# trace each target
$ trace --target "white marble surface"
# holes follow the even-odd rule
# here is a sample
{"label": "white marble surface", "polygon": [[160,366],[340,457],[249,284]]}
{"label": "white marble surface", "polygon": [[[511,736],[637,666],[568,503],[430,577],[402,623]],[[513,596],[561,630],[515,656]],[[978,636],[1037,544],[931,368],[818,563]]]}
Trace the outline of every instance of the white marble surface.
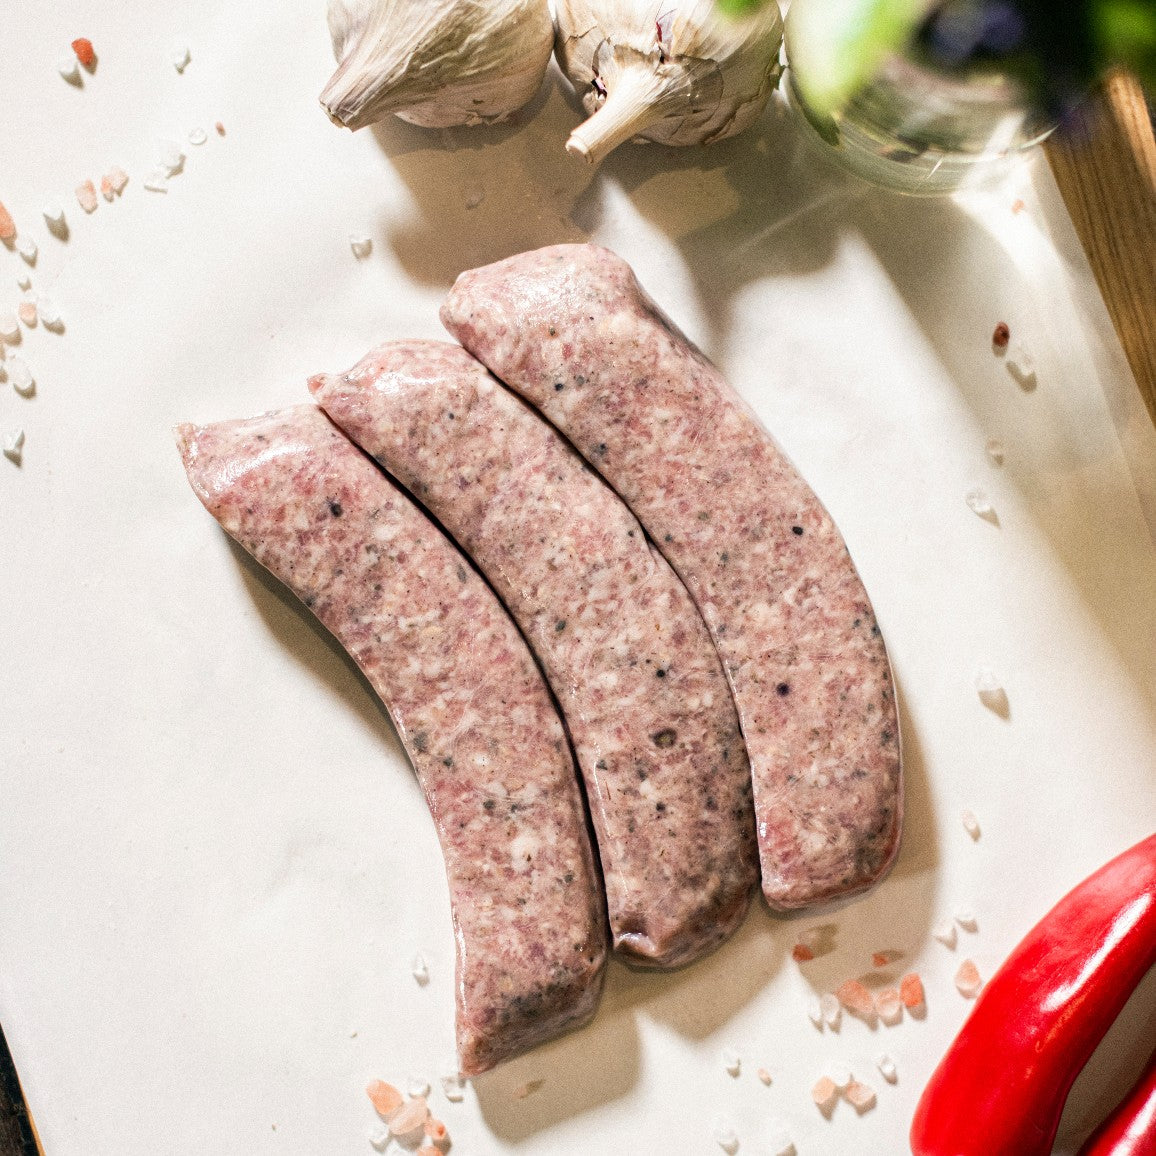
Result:
{"label": "white marble surface", "polygon": [[[66,332],[26,331],[20,350],[38,380],[31,400],[0,383],[0,435],[27,430],[23,466],[0,459],[0,731],[4,750],[0,842],[0,1013],[49,1156],[156,1153],[369,1153],[366,1080],[426,1075],[458,1153],[714,1152],[713,1118],[729,1118],[746,1153],[766,1152],[773,1120],[786,1122],[801,1156],[900,1152],[921,1086],[968,1010],[951,980],[966,955],[988,976],[1023,933],[1071,884],[1156,826],[1156,442],[1047,169],[1040,160],[989,194],[920,203],[865,189],[801,149],[789,121],[770,112],[745,137],[701,151],[626,147],[593,173],[562,150],[579,112],[554,79],[514,127],[429,134],[397,122],[353,136],[331,127],[315,102],[331,63],[321,3],[37,4],[21,0],[5,14],[0,61],[0,198],[41,247],[32,282],[60,305]],[[446,890],[431,824],[392,728],[351,666],[308,616],[231,547],[188,490],[169,431],[174,422],[240,416],[304,399],[307,374],[346,367],[380,338],[440,335],[436,307],[460,269],[543,243],[590,238],[621,251],[659,302],[720,364],[794,458],[838,520],[876,603],[901,689],[909,799],[905,849],[892,876],[868,898],[837,912],[786,923],[756,908],[737,938],[708,961],[666,978],[613,967],[595,1024],[477,1081],[461,1105],[446,1104],[435,1078],[452,1068],[452,950]],[[820,1035],[806,1019],[806,996],[870,970],[871,951],[898,948],[928,985],[927,1018],[873,1031],[853,1020]],[[1156,1034],[1156,979],[1149,977],[1078,1089],[1062,1129],[1060,1152],[1076,1148],[1108,1094],[1122,1091]],[[809,1104],[808,1087],[836,1059],[877,1087],[879,1106],[861,1119],[844,1103],[828,1122]],[[182,140],[197,125],[210,131],[165,195],[143,190],[161,136]],[[1002,318],[1036,355],[1038,387],[1022,391],[988,344]],[[121,200],[85,217],[71,190],[120,162],[133,177]],[[834,923],[836,951],[800,969],[788,954],[801,927]],[[100,66],[73,89],[55,71],[77,34],[94,40]],[[961,902],[975,909],[980,927],[950,953],[930,933]],[[981,665],[995,669],[1008,689],[1010,718],[986,711],[972,685]],[[17,305],[20,257],[0,247],[0,310]],[[68,242],[49,236],[39,210],[53,196],[67,207]],[[974,485],[989,492],[999,526],[975,517],[963,499]],[[355,261],[347,237],[365,231],[375,240],[370,258]],[[432,982],[419,989],[409,971],[415,951],[428,958]],[[895,1088],[873,1070],[883,1049],[899,1066]],[[983,836],[973,844],[959,820],[965,806],[978,814]],[[168,53],[185,42],[193,60],[179,76]],[[984,455],[991,436],[1007,445],[1002,468]],[[744,1059],[737,1080],[723,1070],[726,1047]],[[544,1086],[521,1101],[511,1091],[532,1078]]]}

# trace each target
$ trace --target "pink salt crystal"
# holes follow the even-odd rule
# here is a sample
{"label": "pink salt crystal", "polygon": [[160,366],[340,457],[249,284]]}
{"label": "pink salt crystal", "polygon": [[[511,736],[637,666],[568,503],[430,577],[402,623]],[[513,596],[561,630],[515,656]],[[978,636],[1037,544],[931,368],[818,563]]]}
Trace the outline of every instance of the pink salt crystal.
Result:
{"label": "pink salt crystal", "polygon": [[109,175],[105,175],[101,177],[100,190],[102,195],[107,202],[111,202],[115,195]]}
{"label": "pink salt crystal", "polygon": [[20,319],[26,326],[31,327],[35,326],[37,322],[37,306],[35,301],[24,300],[18,306],[18,314]]}
{"label": "pink salt crystal", "polygon": [[893,1025],[899,1022],[902,1018],[903,1004],[900,993],[897,989],[890,987],[879,992],[875,999],[876,1010],[884,1024]]}
{"label": "pink salt crystal", "polygon": [[114,194],[119,196],[127,184],[129,179],[128,175],[123,169],[118,166],[114,166],[107,174],[107,178]]}
{"label": "pink salt crystal", "polygon": [[975,963],[969,959],[965,959],[961,964],[956,974],[955,983],[958,990],[965,998],[972,998],[977,995],[982,985],[982,981]]}
{"label": "pink salt crystal", "polygon": [[845,1098],[855,1109],[861,1115],[873,1108],[876,1103],[876,1094],[870,1086],[861,1082],[853,1080],[844,1093]]}
{"label": "pink salt crystal", "polygon": [[383,1118],[387,1120],[402,1107],[404,1101],[402,1095],[396,1087],[380,1080],[373,1080],[366,1088],[366,1092],[378,1114]]}
{"label": "pink salt crystal", "polygon": [[16,234],[16,230],[14,222],[8,210],[0,202],[0,240],[5,241],[9,241],[15,238]]}
{"label": "pink salt crystal", "polygon": [[811,1089],[812,1100],[822,1113],[826,1115],[831,1113],[839,1096],[839,1090],[834,1082],[828,1076],[822,1076]]}
{"label": "pink salt crystal", "polygon": [[90,214],[96,210],[98,204],[96,190],[92,181],[88,180],[77,186],[75,191],[78,202],[86,214]]}
{"label": "pink salt crystal", "polygon": [[807,944],[799,943],[792,948],[792,957],[795,962],[808,962],[815,958],[813,950]]}
{"label": "pink salt crystal", "polygon": [[857,980],[848,980],[835,993],[841,1005],[850,1013],[861,1018],[869,1021],[875,1017],[875,1005],[871,994],[865,986]]}
{"label": "pink salt crystal", "polygon": [[772,1082],[772,1077],[768,1070],[764,1068],[759,1068],[756,1073],[758,1078],[764,1085],[769,1086]]}
{"label": "pink salt crystal", "polygon": [[900,984],[900,995],[904,1006],[910,1010],[914,1010],[922,1006],[925,1000],[924,988],[920,976],[916,973],[908,973],[902,977]]}
{"label": "pink salt crystal", "polygon": [[411,1099],[389,1117],[389,1126],[391,1134],[397,1137],[406,1137],[422,1131],[429,1117],[429,1111],[427,1103],[424,1097],[416,1097]]}

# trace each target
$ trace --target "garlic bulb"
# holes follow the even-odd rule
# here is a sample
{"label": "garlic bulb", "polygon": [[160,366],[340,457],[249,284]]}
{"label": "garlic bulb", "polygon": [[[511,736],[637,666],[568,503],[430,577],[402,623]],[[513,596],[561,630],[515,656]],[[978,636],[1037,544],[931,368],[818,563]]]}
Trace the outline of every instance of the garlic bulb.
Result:
{"label": "garlic bulb", "polygon": [[764,107],[780,76],[778,54],[782,39],[782,21],[777,3],[771,0],[744,16],[728,16],[717,9],[715,0],[556,0],[556,51],[560,65],[582,97],[591,118],[574,131],[567,144],[568,150],[596,164],[618,145],[635,137],[670,145],[708,143],[738,133],[752,123]]}
{"label": "garlic bulb", "polygon": [[321,103],[334,122],[356,130],[393,113],[414,124],[436,128],[503,120],[537,94],[547,67],[554,37],[547,0],[329,0],[328,23],[339,66],[321,94]]}

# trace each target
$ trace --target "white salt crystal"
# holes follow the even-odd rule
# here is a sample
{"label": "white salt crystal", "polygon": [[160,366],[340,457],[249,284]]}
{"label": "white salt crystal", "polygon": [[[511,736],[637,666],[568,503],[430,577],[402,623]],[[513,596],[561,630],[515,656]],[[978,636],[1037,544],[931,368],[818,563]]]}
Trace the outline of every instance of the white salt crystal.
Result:
{"label": "white salt crystal", "polygon": [[98,204],[96,189],[92,181],[88,180],[77,186],[75,192],[78,203],[86,214],[90,214],[96,211]]}
{"label": "white salt crystal", "polygon": [[1021,387],[1028,389],[1034,387],[1036,380],[1036,369],[1033,356],[1021,342],[1014,340],[1009,345],[1006,356],[1006,365],[1009,372]]}
{"label": "white salt crystal", "polygon": [[820,998],[817,994],[813,994],[808,997],[807,1013],[810,1020],[817,1028],[821,1029],[823,1025],[823,1012]]}
{"label": "white salt crystal", "polygon": [[17,465],[21,464],[25,435],[23,429],[19,429],[14,433],[4,438],[3,451],[4,456]]}
{"label": "white salt crystal", "polygon": [[464,1098],[464,1090],[465,1082],[460,1076],[455,1074],[441,1077],[440,1081],[444,1095],[450,1103],[460,1103]]}
{"label": "white salt crystal", "polygon": [[961,815],[961,819],[964,829],[973,840],[977,840],[980,836],[980,828],[978,820],[974,813],[969,809],[965,809]]}
{"label": "white salt crystal", "polygon": [[722,1059],[723,1065],[728,1074],[733,1077],[738,1077],[741,1071],[741,1058],[737,1052],[729,1048],[722,1050]]}
{"label": "white salt crystal", "polygon": [[196,127],[189,132],[188,137],[190,143],[195,146],[199,146],[205,144],[208,138],[207,133],[201,127]]}
{"label": "white salt crystal", "polygon": [[897,1082],[897,1070],[894,1062],[889,1055],[885,1053],[881,1053],[876,1059],[876,1065],[882,1076],[887,1082],[893,1084]]}
{"label": "white salt crystal", "polygon": [[418,954],[414,958],[412,962],[412,973],[415,980],[420,986],[424,986],[428,984],[430,977],[427,963],[422,955]]}
{"label": "white salt crystal", "polygon": [[955,978],[955,983],[958,991],[966,998],[972,998],[977,995],[982,985],[982,981],[973,960],[967,959],[960,965]]}
{"label": "white salt crystal", "polygon": [[828,1066],[826,1073],[835,1088],[842,1092],[846,1090],[852,1082],[853,1075],[850,1069],[845,1063],[836,1062]]}
{"label": "white salt crystal", "polygon": [[942,944],[950,949],[954,950],[957,942],[957,932],[954,922],[946,922],[937,926],[933,931],[933,937]]}
{"label": "white salt crystal", "polygon": [[15,342],[20,336],[20,327],[16,313],[7,311],[0,314],[0,339],[9,342]]}
{"label": "white salt crystal", "polygon": [[423,1098],[428,1097],[430,1090],[429,1082],[420,1077],[411,1077],[407,1084],[407,1094],[412,1098],[422,1097]]}
{"label": "white salt crystal", "polygon": [[369,256],[372,250],[372,240],[369,236],[353,234],[349,238],[350,245],[354,256],[358,259],[363,259]]}
{"label": "white salt crystal", "polygon": [[49,329],[58,328],[61,323],[61,315],[58,307],[53,299],[45,295],[39,295],[38,300],[39,314],[42,324]]}
{"label": "white salt crystal", "polygon": [[24,236],[18,236],[15,243],[16,250],[28,265],[34,265],[36,261],[38,252],[38,248],[35,242],[32,238]]}
{"label": "white salt crystal", "polygon": [[16,279],[19,288],[26,291],[31,288],[31,279],[27,272],[22,270],[18,274]]}
{"label": "white salt crystal", "polygon": [[975,685],[978,696],[984,706],[1003,717],[1007,716],[1009,706],[1006,692],[1000,681],[990,668],[984,667],[978,671],[975,681]]}
{"label": "white salt crystal", "polygon": [[168,189],[168,175],[166,171],[161,168],[150,173],[144,180],[143,185],[146,190],[161,193],[167,193]]}
{"label": "white salt crystal", "polygon": [[178,73],[182,73],[190,62],[191,58],[190,52],[187,46],[182,46],[173,47],[170,53],[170,60]]}
{"label": "white salt crystal", "polygon": [[832,993],[826,993],[821,996],[820,1000],[823,1019],[827,1025],[833,1029],[837,1029],[841,1019],[842,1007],[837,997]]}
{"label": "white salt crystal", "polygon": [[387,1125],[380,1123],[376,1123],[369,1128],[367,1132],[367,1139],[376,1152],[384,1152],[390,1143],[391,1135]]}
{"label": "white salt crystal", "polygon": [[974,513],[981,518],[990,519],[994,513],[994,509],[986,492],[981,488],[970,489],[965,497],[965,502]]}
{"label": "white salt crystal", "polygon": [[1002,465],[1005,458],[1005,448],[1003,443],[998,439],[993,438],[988,441],[986,445],[986,453],[990,460],[996,465]]}
{"label": "white salt crystal", "polygon": [[859,1081],[853,1081],[845,1093],[845,1098],[855,1109],[857,1113],[861,1115],[874,1108],[876,1101],[876,1094],[873,1088],[866,1084]]}
{"label": "white salt crystal", "polygon": [[120,166],[114,166],[107,174],[109,181],[114,193],[119,196],[127,184],[129,179],[128,175]]}
{"label": "white salt crystal", "polygon": [[13,357],[8,360],[8,372],[11,383],[16,391],[23,396],[27,397],[33,394],[35,386],[35,380],[29,368],[22,358]]}
{"label": "white salt crystal", "polygon": [[61,229],[65,224],[65,214],[64,209],[60,202],[54,199],[47,203],[42,210],[43,215],[50,228],[57,230]]}
{"label": "white salt crystal", "polygon": [[739,1148],[738,1136],[729,1122],[721,1118],[714,1121],[713,1138],[720,1148],[730,1156],[734,1156]]}
{"label": "white salt crystal", "polygon": [[970,909],[961,906],[956,908],[954,914],[955,922],[963,929],[970,932],[976,932],[978,928],[977,920],[975,915]]}
{"label": "white salt crystal", "polygon": [[158,145],[157,165],[170,177],[179,174],[183,168],[185,156],[181,147],[177,142],[167,139],[160,139]]}
{"label": "white salt crystal", "polygon": [[61,77],[71,84],[78,84],[80,81],[79,62],[75,54],[60,58],[57,65],[57,69]]}

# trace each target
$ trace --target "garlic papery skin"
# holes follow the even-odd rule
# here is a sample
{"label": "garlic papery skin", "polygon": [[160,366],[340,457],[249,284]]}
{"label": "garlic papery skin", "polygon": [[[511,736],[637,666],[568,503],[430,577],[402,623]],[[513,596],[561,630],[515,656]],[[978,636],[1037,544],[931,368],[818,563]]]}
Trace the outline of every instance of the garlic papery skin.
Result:
{"label": "garlic papery skin", "polygon": [[339,66],[321,94],[320,101],[333,122],[356,130],[392,114],[423,127],[437,128],[502,121],[536,95],[547,69],[553,44],[553,28],[547,0],[330,0],[328,15],[330,33]]}
{"label": "garlic papery skin", "polygon": [[555,0],[556,54],[561,67],[580,95],[591,117],[572,133],[566,149],[596,164],[618,145],[634,137],[669,145],[709,143],[741,132],[758,117],[780,77],[779,51],[782,41],[782,17],[774,0],[740,17],[719,12],[714,0]]}

